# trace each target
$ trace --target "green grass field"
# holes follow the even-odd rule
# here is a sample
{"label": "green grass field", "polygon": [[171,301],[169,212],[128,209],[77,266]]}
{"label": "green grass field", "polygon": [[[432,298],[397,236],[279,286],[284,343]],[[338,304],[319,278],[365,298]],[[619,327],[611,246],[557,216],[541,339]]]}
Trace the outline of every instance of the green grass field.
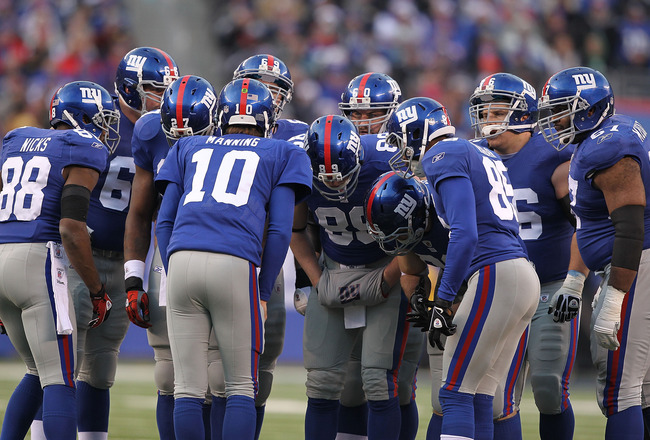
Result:
{"label": "green grass field", "polygon": [[[139,363],[121,362],[118,369],[118,376],[111,394],[111,409],[109,438],[113,440],[124,440],[157,439],[154,411],[156,402],[156,392],[153,382],[153,365],[149,363]],[[261,438],[265,440],[282,440],[303,439],[304,414],[306,406],[305,385],[305,370],[299,365],[279,365],[275,376],[273,390],[268,404]],[[589,440],[604,438],[605,420],[595,402],[592,377],[577,381],[570,395],[576,418],[575,440]],[[0,360],[0,417],[4,420],[4,412],[11,393],[24,374],[24,368],[19,361]],[[417,440],[425,439],[430,412],[430,383],[426,369],[419,374],[418,402],[420,417],[420,423]],[[524,440],[538,439],[537,429],[538,415],[528,385],[521,407]]]}

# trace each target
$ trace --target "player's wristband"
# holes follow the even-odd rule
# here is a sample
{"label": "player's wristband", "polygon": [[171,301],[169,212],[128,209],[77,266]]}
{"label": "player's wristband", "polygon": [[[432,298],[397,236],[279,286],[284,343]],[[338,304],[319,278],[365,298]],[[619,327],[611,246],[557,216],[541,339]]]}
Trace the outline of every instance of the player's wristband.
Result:
{"label": "player's wristband", "polygon": [[124,263],[125,280],[131,277],[136,277],[142,280],[144,279],[145,266],[145,262],[141,260],[129,260]]}
{"label": "player's wristband", "polygon": [[128,292],[134,290],[143,290],[143,280],[140,278],[133,276],[129,277],[125,280],[125,291]]}

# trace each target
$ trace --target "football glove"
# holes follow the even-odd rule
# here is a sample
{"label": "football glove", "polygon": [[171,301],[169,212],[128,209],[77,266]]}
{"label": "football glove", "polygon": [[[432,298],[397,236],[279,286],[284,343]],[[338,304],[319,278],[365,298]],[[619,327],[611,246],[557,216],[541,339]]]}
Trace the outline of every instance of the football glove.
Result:
{"label": "football glove", "polygon": [[148,295],[143,288],[143,281],[138,277],[133,276],[125,279],[125,287],[127,295],[126,304],[126,311],[130,321],[134,324],[142,328],[148,328],[153,326],[149,323],[150,319],[149,302]]}
{"label": "football glove", "polygon": [[599,345],[609,350],[616,350],[620,345],[617,336],[618,331],[620,327],[620,317],[622,305],[626,294],[627,293],[610,285],[606,285],[601,293],[604,297],[601,307],[594,322],[593,331]]}
{"label": "football glove", "polygon": [[569,271],[563,284],[555,293],[552,298],[550,305],[548,309],[548,314],[553,314],[553,321],[562,323],[569,321],[576,317],[580,310],[582,290],[585,282],[585,275],[577,271]]}
{"label": "football glove", "polygon": [[413,327],[419,327],[423,333],[428,330],[431,319],[431,308],[434,303],[428,300],[430,288],[430,281],[427,275],[421,277],[410,299],[411,311],[407,313],[407,321],[413,323]]}
{"label": "football glove", "polygon": [[293,298],[294,302],[294,306],[296,311],[303,316],[305,316],[308,301],[308,297],[306,293],[302,289],[297,287],[295,290]]}
{"label": "football glove", "polygon": [[106,291],[104,283],[99,292],[95,294],[89,294],[93,305],[93,313],[92,318],[88,325],[91,329],[99,326],[109,317],[112,306],[112,302]]}
{"label": "football glove", "polygon": [[457,325],[452,323],[454,314],[451,308],[453,303],[439,298],[436,298],[433,303],[431,319],[429,327],[428,340],[432,347],[435,346],[442,351],[444,351],[444,345],[441,340],[441,335],[450,336],[456,333]]}
{"label": "football glove", "polygon": [[0,319],[0,334],[7,334],[6,329],[2,321]]}

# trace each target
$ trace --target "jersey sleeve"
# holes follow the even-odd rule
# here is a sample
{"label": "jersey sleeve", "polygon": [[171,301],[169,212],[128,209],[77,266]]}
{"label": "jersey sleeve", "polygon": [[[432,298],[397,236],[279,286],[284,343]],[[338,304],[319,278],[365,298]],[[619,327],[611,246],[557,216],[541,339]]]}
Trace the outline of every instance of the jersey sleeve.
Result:
{"label": "jersey sleeve", "polygon": [[153,172],[153,153],[155,145],[151,144],[158,141],[157,136],[161,133],[160,111],[156,111],[145,114],[135,124],[131,142],[132,154],[134,159],[134,163],[139,167],[149,172]]}
{"label": "jersey sleeve", "polygon": [[424,172],[434,188],[438,186],[439,182],[447,178],[454,177],[469,177],[469,171],[468,153],[466,144],[452,141],[441,141],[427,152],[422,159],[422,164]]}
{"label": "jersey sleeve", "polygon": [[100,173],[106,169],[108,161],[109,153],[107,147],[95,136],[91,133],[85,130],[67,130],[64,148],[61,156],[64,161],[63,166],[73,165],[93,169]]}
{"label": "jersey sleeve", "polygon": [[297,204],[303,201],[311,194],[312,184],[312,173],[309,159],[305,151],[292,144],[288,144],[284,154],[285,162],[284,169],[277,183],[279,185],[288,185],[292,187],[296,195],[295,202]]}
{"label": "jersey sleeve", "polygon": [[596,138],[589,138],[583,143],[584,150],[582,155],[583,167],[586,173],[585,177],[588,181],[592,180],[595,173],[609,168],[625,157],[633,157],[639,164],[643,163],[643,157],[646,153],[638,137],[633,133],[627,131],[613,132],[609,130],[605,130],[605,132]]}

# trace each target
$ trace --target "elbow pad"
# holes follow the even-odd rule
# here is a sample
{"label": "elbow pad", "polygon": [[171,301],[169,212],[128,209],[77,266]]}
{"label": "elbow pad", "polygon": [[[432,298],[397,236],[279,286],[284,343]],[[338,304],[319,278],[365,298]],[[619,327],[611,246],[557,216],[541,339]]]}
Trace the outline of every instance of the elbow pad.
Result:
{"label": "elbow pad", "polygon": [[645,207],[640,205],[626,205],[612,211],[610,216],[615,230],[615,234],[612,254],[611,265],[635,271],[638,271],[642,251],[644,242],[644,215]]}
{"label": "elbow pad", "polygon": [[63,187],[61,195],[61,218],[68,218],[86,223],[87,214],[89,206],[89,202],[91,193],[86,187],[74,184],[70,184]]}

